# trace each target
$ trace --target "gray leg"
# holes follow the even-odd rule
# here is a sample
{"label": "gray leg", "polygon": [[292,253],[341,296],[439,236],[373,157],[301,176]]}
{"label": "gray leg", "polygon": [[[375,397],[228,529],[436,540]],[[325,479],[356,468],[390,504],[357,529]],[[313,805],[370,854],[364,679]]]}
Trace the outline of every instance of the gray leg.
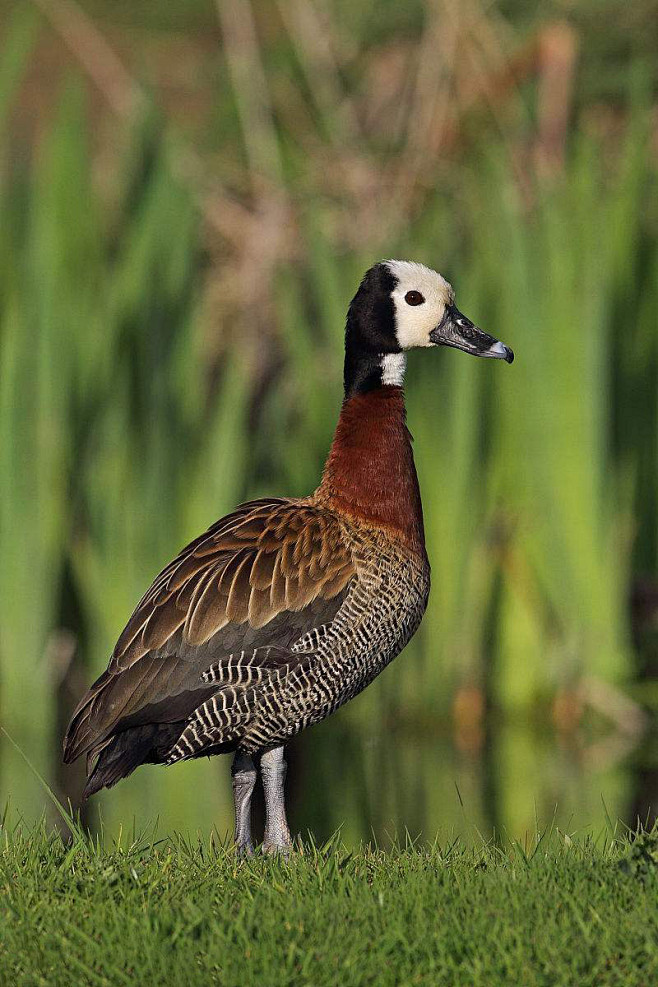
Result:
{"label": "gray leg", "polygon": [[284,747],[280,746],[263,754],[260,763],[265,800],[266,821],[263,851],[267,853],[286,852],[291,848],[292,842],[285,811],[285,804],[284,785],[286,774],[286,763],[284,757]]}
{"label": "gray leg", "polygon": [[249,854],[253,853],[253,845],[251,833],[251,800],[257,774],[252,757],[238,752],[235,755],[232,766],[232,783],[235,813],[235,832],[234,839],[238,852]]}

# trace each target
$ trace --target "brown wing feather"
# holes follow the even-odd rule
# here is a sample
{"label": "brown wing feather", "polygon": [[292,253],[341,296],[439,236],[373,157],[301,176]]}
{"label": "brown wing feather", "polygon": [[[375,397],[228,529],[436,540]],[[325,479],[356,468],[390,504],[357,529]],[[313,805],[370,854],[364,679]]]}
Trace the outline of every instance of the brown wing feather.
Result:
{"label": "brown wing feather", "polygon": [[169,697],[171,708],[162,719],[178,718],[199,701],[200,675],[211,662],[240,649],[281,643],[284,647],[310,629],[332,618],[355,571],[352,556],[335,515],[306,501],[264,500],[244,504],[186,547],[157,577],[136,608],[117,642],[108,669],[79,704],[64,742],[67,761],[100,744],[128,719],[133,723],[142,721],[141,712],[158,703],[163,710]]}
{"label": "brown wing feather", "polygon": [[[191,543],[156,579],[135,610],[119,640],[112,656],[111,670],[125,668],[128,646],[142,634],[144,655],[152,647],[151,638],[160,645],[184,623],[184,641],[196,645],[204,643],[226,624],[248,622],[250,612],[257,613],[261,627],[284,609],[300,610],[318,596],[330,598],[341,591],[354,573],[352,557],[335,516],[326,510],[304,502],[274,500],[256,502],[252,511],[245,505],[213,526],[205,535]],[[139,649],[130,648],[129,662],[137,660]],[[269,609],[264,605],[262,593],[269,592]]]}

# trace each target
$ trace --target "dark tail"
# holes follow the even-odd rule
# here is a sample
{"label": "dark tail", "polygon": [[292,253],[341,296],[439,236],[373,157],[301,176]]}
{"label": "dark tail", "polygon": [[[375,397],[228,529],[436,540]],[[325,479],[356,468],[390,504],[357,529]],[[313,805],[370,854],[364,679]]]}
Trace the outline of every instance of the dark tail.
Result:
{"label": "dark tail", "polygon": [[83,791],[83,800],[105,787],[110,788],[121,779],[132,773],[142,763],[162,763],[167,752],[179,737],[185,725],[183,721],[169,724],[150,724],[129,728],[115,735],[107,745],[103,747]]}

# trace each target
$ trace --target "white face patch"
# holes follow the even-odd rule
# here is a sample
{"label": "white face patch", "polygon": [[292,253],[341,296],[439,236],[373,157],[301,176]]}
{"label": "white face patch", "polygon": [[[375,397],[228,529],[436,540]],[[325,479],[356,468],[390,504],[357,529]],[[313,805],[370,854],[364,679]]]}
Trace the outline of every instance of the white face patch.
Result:
{"label": "white face patch", "polygon": [[383,355],[381,359],[382,373],[382,385],[395,386],[401,387],[404,382],[404,375],[406,367],[406,356],[402,353]]}
{"label": "white face patch", "polygon": [[[433,345],[428,335],[442,320],[446,305],[454,303],[454,292],[452,286],[438,273],[419,263],[394,260],[389,260],[385,263],[398,282],[392,294],[395,308],[396,332],[400,347],[405,350],[416,347],[428,347]],[[411,304],[406,299],[407,295],[412,302],[418,302],[418,293],[424,300],[418,304]]]}

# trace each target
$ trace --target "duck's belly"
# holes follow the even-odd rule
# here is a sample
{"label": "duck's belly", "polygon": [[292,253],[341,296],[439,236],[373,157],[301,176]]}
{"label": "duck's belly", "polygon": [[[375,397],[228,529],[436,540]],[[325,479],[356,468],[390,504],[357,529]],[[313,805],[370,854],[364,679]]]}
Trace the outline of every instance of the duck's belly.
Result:
{"label": "duck's belly", "polygon": [[429,565],[426,560],[405,552],[392,542],[376,545],[376,551],[362,546],[356,553],[358,575],[344,602],[330,626],[317,629],[301,638],[292,649],[299,654],[308,653],[309,659],[278,682],[277,694],[267,698],[254,717],[240,745],[247,751],[284,742],[304,728],[325,718],[364,689],[402,650],[418,628],[426,608],[430,583]]}

